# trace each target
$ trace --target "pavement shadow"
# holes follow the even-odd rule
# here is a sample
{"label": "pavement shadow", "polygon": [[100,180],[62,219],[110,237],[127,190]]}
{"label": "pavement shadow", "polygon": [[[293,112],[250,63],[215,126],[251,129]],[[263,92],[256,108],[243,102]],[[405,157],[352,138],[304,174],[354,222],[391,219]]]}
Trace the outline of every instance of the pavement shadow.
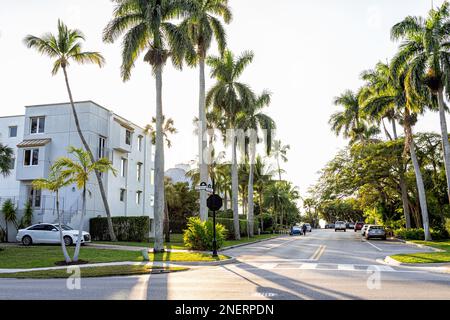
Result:
{"label": "pavement shadow", "polygon": [[[249,272],[268,281],[274,282],[274,278],[282,280],[275,284],[287,290],[282,290],[271,287],[265,287],[260,285],[254,281],[243,275],[230,269],[225,266],[224,269],[235,274],[244,279],[257,286],[257,292],[262,293],[274,293],[274,296],[266,295],[267,298],[276,300],[280,299],[281,300],[287,299],[294,300],[316,299],[325,300],[335,300],[342,299],[361,300],[361,298],[356,296],[333,290],[290,278],[277,273],[275,273],[265,269],[259,269],[244,263],[242,263],[235,266],[245,271]],[[292,292],[299,293],[294,295]]]}

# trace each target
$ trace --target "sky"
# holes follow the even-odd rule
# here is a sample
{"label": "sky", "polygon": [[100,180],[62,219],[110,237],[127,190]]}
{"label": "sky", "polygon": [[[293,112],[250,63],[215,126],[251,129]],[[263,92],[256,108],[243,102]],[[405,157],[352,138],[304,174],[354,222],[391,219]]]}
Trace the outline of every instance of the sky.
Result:
{"label": "sky", "polygon": [[[254,51],[255,59],[242,76],[242,82],[248,83],[257,93],[265,89],[272,91],[272,104],[266,111],[277,123],[277,138],[290,146],[288,163],[282,165],[286,172],[285,178],[293,182],[304,197],[308,188],[316,182],[319,170],[347,143],[330,132],[328,118],[338,109],[332,104],[333,98],[347,89],[357,90],[362,84],[359,75],[364,70],[372,68],[379,61],[385,61],[393,56],[398,45],[390,40],[390,28],[408,15],[425,15],[431,7],[431,0],[229,0],[234,15],[232,23],[226,27],[229,47],[236,55],[248,49]],[[100,51],[108,62],[105,67],[71,65],[69,75],[75,101],[92,100],[141,126],[145,126],[155,114],[155,83],[149,66],[140,60],[136,65],[130,81],[123,83],[120,77],[120,43],[104,44],[101,39],[102,31],[111,17],[113,3],[108,0],[0,0],[0,116],[23,114],[25,105],[68,102],[62,74],[51,77],[51,61],[24,46],[22,40],[27,34],[40,35],[49,31],[56,32],[57,19],[61,18],[69,27],[81,29],[87,38],[84,48],[90,51]],[[185,67],[181,73],[168,65],[163,74],[163,94],[164,114],[174,119],[178,134],[172,137],[173,147],[166,152],[166,169],[196,159],[197,144],[192,120],[198,114],[198,70]],[[416,131],[439,131],[439,119],[437,113],[430,113],[420,118]],[[207,88],[215,83],[207,77]],[[440,5],[443,0],[435,0],[434,5]]]}

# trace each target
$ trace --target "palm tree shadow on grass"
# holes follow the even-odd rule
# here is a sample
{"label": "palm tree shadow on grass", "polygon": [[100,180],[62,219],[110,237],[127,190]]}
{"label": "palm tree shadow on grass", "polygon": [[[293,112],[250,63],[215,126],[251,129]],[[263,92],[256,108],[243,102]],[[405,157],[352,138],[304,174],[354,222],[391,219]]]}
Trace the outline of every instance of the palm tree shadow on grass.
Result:
{"label": "palm tree shadow on grass", "polygon": [[[236,265],[236,266],[259,277],[261,277],[267,280],[274,276],[288,280],[290,286],[283,285],[279,283],[277,284],[287,289],[285,290],[276,289],[272,287],[264,287],[252,280],[224,266],[224,269],[236,275],[257,286],[257,293],[266,294],[265,297],[276,300],[298,300],[310,298],[313,299],[329,300],[344,299],[359,300],[361,298],[341,292],[306,283],[301,281],[290,278],[262,269],[255,269],[250,265],[244,263]],[[294,294],[288,291],[287,290],[294,291],[299,294]]]}

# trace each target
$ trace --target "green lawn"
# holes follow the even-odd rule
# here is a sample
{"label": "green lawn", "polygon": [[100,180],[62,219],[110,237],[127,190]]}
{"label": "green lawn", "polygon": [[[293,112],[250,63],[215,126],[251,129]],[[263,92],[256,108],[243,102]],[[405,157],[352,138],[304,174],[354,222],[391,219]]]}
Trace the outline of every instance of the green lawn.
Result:
{"label": "green lawn", "polygon": [[[269,239],[274,238],[280,236],[276,234],[263,234],[258,236],[258,235],[251,238],[244,237],[239,240],[229,240],[224,242],[224,247],[252,242],[259,240]],[[123,246],[144,247],[153,248],[153,242],[114,242],[98,241],[94,241],[93,244],[105,244]],[[165,246],[168,249],[188,249],[184,246],[183,239],[183,234],[172,234],[171,237],[171,243],[166,243]]]}
{"label": "green lawn", "polygon": [[[156,274],[166,272],[172,272],[189,270],[188,268],[180,267],[163,268],[146,266],[130,266],[114,266],[81,268],[81,278],[94,277],[125,276],[149,274]],[[67,273],[67,269],[61,269],[59,270],[49,270],[13,273],[7,274],[0,274],[0,278],[8,278],[31,279],[65,278],[71,277],[71,273]]]}
{"label": "green lawn", "polygon": [[423,264],[430,263],[450,263],[450,239],[445,241],[436,241],[432,242],[422,241],[412,241],[412,242],[440,249],[446,251],[442,252],[419,253],[409,254],[403,254],[391,256],[394,259],[400,262],[405,263],[425,263]]}
{"label": "green lawn", "polygon": [[256,241],[261,240],[269,239],[279,237],[279,235],[275,234],[264,234],[260,235],[257,235],[251,238],[245,237],[244,237],[239,240],[233,240],[225,241],[224,246],[225,247],[241,244],[252,242]]}
{"label": "green lawn", "polygon": [[[9,246],[3,248],[0,254],[0,268],[12,269],[19,268],[34,268],[55,266],[55,263],[63,260],[63,257],[60,246],[32,246],[28,247],[18,246]],[[80,260],[84,260],[90,263],[116,262],[127,261],[144,261],[140,251],[129,251],[119,250],[99,249],[86,247],[82,247],[80,255]],[[151,252],[149,256],[152,261],[189,262],[193,262],[200,261],[204,262],[222,260],[226,259],[229,257],[222,255],[215,259],[210,254],[183,252],[166,252],[153,255]],[[68,250],[71,256],[73,255],[74,247],[70,247]]]}

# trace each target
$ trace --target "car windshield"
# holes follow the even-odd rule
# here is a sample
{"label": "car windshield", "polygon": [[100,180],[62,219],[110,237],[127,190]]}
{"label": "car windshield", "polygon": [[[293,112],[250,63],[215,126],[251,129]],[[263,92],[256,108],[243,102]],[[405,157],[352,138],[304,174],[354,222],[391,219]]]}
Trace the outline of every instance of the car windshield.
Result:
{"label": "car windshield", "polygon": [[300,227],[293,227],[293,230],[300,230]]}
{"label": "car windshield", "polygon": [[[61,226],[63,230],[67,231],[74,230],[72,228],[66,225],[63,225]],[[59,228],[59,226],[57,225],[53,225],[57,228]]]}
{"label": "car windshield", "polygon": [[371,230],[375,229],[379,229],[380,230],[385,229],[381,226],[371,226],[370,228]]}

